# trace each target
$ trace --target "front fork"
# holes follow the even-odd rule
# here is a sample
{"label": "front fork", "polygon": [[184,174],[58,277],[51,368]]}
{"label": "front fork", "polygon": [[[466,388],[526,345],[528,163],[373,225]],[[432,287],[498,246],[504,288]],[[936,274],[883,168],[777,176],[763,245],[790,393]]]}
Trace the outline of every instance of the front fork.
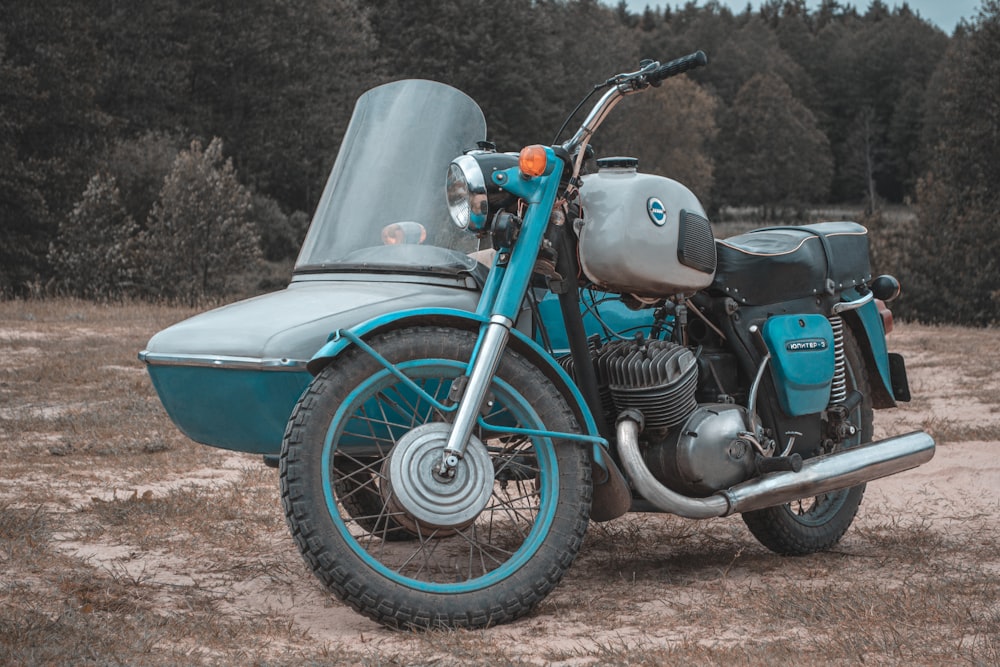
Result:
{"label": "front fork", "polygon": [[510,330],[519,313],[558,194],[563,165],[551,148],[546,148],[547,166],[544,175],[532,178],[524,177],[517,167],[495,172],[491,176],[496,184],[526,202],[528,206],[520,233],[512,248],[502,248],[498,251],[476,312],[489,318],[481,329],[478,343],[467,371],[467,380],[456,410],[454,422],[436,472],[440,479],[450,479],[454,477],[456,467],[464,455],[470,437],[509,339]]}
{"label": "front fork", "polygon": [[468,378],[437,473],[442,478],[449,479],[454,476],[456,467],[463,456],[483,402],[486,398],[493,378],[498,368],[509,337],[510,328],[514,325],[512,320],[501,315],[494,315],[484,326]]}

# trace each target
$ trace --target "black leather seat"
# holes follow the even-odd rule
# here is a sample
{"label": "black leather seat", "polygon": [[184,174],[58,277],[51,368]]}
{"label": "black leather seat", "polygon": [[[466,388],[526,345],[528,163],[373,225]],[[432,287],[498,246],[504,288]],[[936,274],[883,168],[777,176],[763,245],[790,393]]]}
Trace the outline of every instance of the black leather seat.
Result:
{"label": "black leather seat", "polygon": [[824,293],[833,294],[871,281],[867,228],[853,222],[826,222],[803,226],[763,228],[740,235],[716,241],[717,257],[716,275],[710,290],[726,294],[742,304],[763,305]]}

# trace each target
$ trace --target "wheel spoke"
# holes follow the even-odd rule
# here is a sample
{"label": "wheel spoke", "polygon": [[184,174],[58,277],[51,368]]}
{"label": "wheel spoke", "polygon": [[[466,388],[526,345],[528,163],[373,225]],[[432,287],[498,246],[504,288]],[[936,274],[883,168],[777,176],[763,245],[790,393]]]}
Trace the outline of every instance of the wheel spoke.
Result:
{"label": "wheel spoke", "polygon": [[514,349],[503,355],[489,389],[490,407],[475,425],[452,484],[435,473],[450,435],[456,408],[449,395],[456,379],[464,375],[477,349],[476,332],[423,325],[377,333],[348,347],[317,375],[302,396],[289,423],[282,451],[282,501],[293,536],[310,566],[333,593],[378,622],[399,627],[480,627],[524,615],[558,580],[568,565],[564,555],[575,555],[584,536],[591,467],[584,447],[556,447],[551,438],[524,436],[524,432],[570,432],[578,427],[569,407],[542,372]]}
{"label": "wheel spoke", "polygon": [[[444,584],[473,580],[503,566],[528,538],[538,517],[540,495],[534,481],[542,473],[532,441],[520,435],[494,434],[487,436],[480,427],[476,432],[489,438],[485,449],[492,463],[492,474],[497,479],[484,508],[471,524],[451,530],[424,526],[393,507],[392,494],[387,488],[385,460],[389,449],[408,431],[441,416],[422,396],[413,392],[403,392],[398,384],[390,383],[360,400],[344,434],[378,445],[379,457],[351,455],[350,447],[338,452],[335,458],[342,463],[334,470],[335,490],[344,522],[358,526],[351,530],[359,547],[379,562],[403,577]],[[447,395],[451,380],[436,378],[414,378],[429,395],[438,401]],[[524,425],[502,401],[496,401],[487,418],[518,426]],[[395,534],[411,534],[411,541],[392,541]]]}

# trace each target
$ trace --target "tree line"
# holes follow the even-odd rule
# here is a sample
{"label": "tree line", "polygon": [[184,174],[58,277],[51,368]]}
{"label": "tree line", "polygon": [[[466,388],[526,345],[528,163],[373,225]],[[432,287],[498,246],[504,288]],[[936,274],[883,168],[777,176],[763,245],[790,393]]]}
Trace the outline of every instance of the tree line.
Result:
{"label": "tree line", "polygon": [[[751,206],[768,215],[825,203],[865,204],[877,228],[882,203],[918,202],[925,229],[904,235],[909,243],[957,228],[945,220],[961,219],[965,242],[977,235],[978,214],[956,211],[995,204],[987,178],[996,162],[996,116],[981,112],[1000,81],[986,63],[998,18],[997,0],[986,0],[977,18],[949,36],[907,8],[875,0],[864,8],[827,0],[811,11],[803,0],[772,0],[736,13],[715,2],[633,12],[587,0],[425,0],[247,0],[49,1],[6,0],[0,8],[0,296],[61,292],[94,298],[142,297],[193,299],[277,286],[283,279],[249,271],[256,284],[237,286],[233,278],[262,261],[287,263],[295,254],[359,93],[394,79],[417,77],[444,81],[470,94],[486,112],[491,138],[502,151],[549,140],[581,97],[612,74],[634,69],[642,58],[668,59],[702,48],[711,65],[623,103],[594,146],[601,155],[636,155],[642,169],[686,182],[710,207]],[[986,294],[963,318],[980,323],[996,320],[1000,285],[986,277],[975,284]],[[906,269],[928,295],[937,288],[922,276],[919,250],[908,247]],[[930,296],[910,315],[933,319],[949,318]],[[962,282],[947,294],[967,292]]]}

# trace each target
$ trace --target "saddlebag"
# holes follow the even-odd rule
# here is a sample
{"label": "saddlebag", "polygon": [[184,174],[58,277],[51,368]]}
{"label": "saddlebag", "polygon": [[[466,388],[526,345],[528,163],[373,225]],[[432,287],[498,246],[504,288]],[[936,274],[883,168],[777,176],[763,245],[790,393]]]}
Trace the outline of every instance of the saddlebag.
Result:
{"label": "saddlebag", "polygon": [[765,305],[820,294],[832,294],[869,282],[871,275],[866,227],[853,222],[826,222],[802,226],[764,228],[740,235],[716,241],[717,268],[711,290],[727,294],[742,305]]}

